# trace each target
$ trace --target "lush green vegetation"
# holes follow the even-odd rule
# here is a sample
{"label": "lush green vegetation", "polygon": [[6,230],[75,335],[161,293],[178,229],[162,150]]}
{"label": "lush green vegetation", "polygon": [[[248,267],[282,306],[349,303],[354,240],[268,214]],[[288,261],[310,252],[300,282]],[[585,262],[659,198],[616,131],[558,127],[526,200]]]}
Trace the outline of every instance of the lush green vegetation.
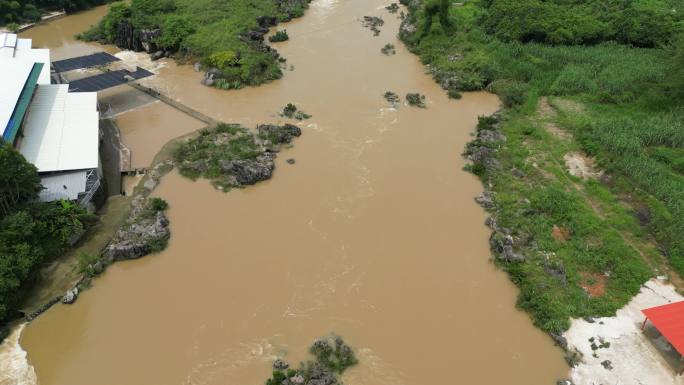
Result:
{"label": "lush green vegetation", "polygon": [[19,24],[38,21],[44,13],[51,11],[65,10],[69,12],[85,9],[94,6],[104,4],[112,0],[23,0],[19,1],[15,0],[0,0],[0,25]]}
{"label": "lush green vegetation", "polygon": [[[132,0],[130,4],[116,3],[99,24],[80,37],[86,40],[98,40],[103,42],[119,44],[134,39],[140,39],[144,31],[159,31],[149,36],[150,41],[157,49],[175,52],[179,58],[190,57],[199,59],[206,68],[213,68],[214,86],[229,89],[259,84],[282,76],[278,54],[263,44],[263,37],[267,27],[303,14],[310,0],[279,1],[269,0]],[[132,33],[131,38],[119,36],[121,25],[129,26]],[[286,34],[277,35],[283,38]]]}
{"label": "lush green vegetation", "polygon": [[298,109],[294,104],[288,103],[282,110],[280,115],[287,118],[299,120],[303,120],[311,118],[311,116],[303,111]]}
{"label": "lush green vegetation", "polygon": [[639,0],[635,1],[607,0],[572,1],[556,0],[547,1],[537,0],[486,0],[484,4],[484,10],[482,26],[489,33],[505,41],[518,41],[525,42],[534,41],[552,44],[594,44],[605,41],[613,41],[643,47],[655,47],[668,43],[676,31],[681,28],[684,17],[681,13],[684,3],[680,0]]}
{"label": "lush green vegetation", "polygon": [[[624,305],[656,268],[665,269],[664,259],[680,274],[684,274],[684,149],[684,110],[681,99],[684,82],[684,48],[681,1],[640,0],[629,2],[506,0],[469,1],[461,6],[452,4],[448,10],[448,23],[430,23],[435,11],[421,2],[403,0],[410,10],[402,28],[401,38],[431,69],[433,76],[450,94],[462,91],[488,89],[498,94],[507,108],[498,127],[508,138],[506,142],[476,144],[494,149],[500,169],[477,163],[471,169],[493,186],[495,206],[493,214],[501,227],[511,229],[523,242],[517,245],[526,256],[525,262],[500,262],[521,289],[519,306],[531,312],[538,326],[554,333],[568,328],[568,317],[607,315]],[[600,180],[584,180],[568,175],[563,158],[571,150],[591,155],[606,173]],[[549,124],[569,132],[570,139],[557,138],[548,131]],[[551,99],[551,112],[540,111],[539,100],[546,95]],[[565,241],[553,236],[554,226],[569,236]]]}
{"label": "lush green vegetation", "polygon": [[184,176],[195,179],[201,176],[214,180],[218,179],[225,175],[221,165],[222,161],[226,162],[237,160],[253,159],[262,153],[255,141],[255,137],[247,129],[238,125],[222,124],[214,128],[201,130],[199,135],[176,148],[173,155],[175,161],[179,163],[179,170]]}
{"label": "lush green vegetation", "polygon": [[272,42],[281,42],[289,40],[289,36],[286,30],[279,30],[273,35],[269,37],[269,41]]}
{"label": "lush green vegetation", "polygon": [[65,201],[46,203],[36,201],[38,194],[42,187],[35,167],[29,163],[9,144],[0,143],[0,162],[3,166],[0,172],[0,322],[12,318],[24,291],[32,281],[41,265],[59,256],[74,239],[85,230],[92,217],[77,205]]}

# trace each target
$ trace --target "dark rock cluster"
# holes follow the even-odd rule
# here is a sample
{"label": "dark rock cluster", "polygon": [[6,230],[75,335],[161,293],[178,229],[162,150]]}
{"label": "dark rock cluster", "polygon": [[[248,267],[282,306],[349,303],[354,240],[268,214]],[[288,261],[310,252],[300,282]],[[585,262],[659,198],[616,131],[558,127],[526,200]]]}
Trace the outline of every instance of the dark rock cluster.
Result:
{"label": "dark rock cluster", "polygon": [[409,105],[417,107],[424,108],[426,107],[425,100],[426,102],[426,98],[424,95],[417,93],[407,93],[406,96],[406,100]]}
{"label": "dark rock cluster", "polygon": [[94,264],[95,273],[101,271],[105,266],[115,261],[136,259],[164,248],[170,236],[169,223],[163,208],[154,207],[155,198],[146,198],[140,195],[133,199],[133,209],[126,223],[116,234],[108,246],[104,250],[102,259]]}
{"label": "dark rock cluster", "polygon": [[364,16],[362,20],[362,25],[367,28],[368,28],[373,32],[374,36],[378,36],[380,33],[380,29],[378,28],[384,25],[384,21],[382,18],[375,16]]}
{"label": "dark rock cluster", "polygon": [[388,12],[393,14],[398,12],[399,10],[399,5],[396,3],[391,3],[391,4],[385,7],[385,8]]}
{"label": "dark rock cluster", "polygon": [[395,106],[400,102],[400,98],[399,95],[393,92],[389,91],[387,91],[383,96],[385,100]]}
{"label": "dark rock cluster", "polygon": [[480,117],[478,123],[476,139],[468,143],[464,155],[473,162],[473,168],[476,174],[480,171],[493,172],[501,169],[501,164],[496,157],[499,145],[507,140],[506,136],[499,129],[500,122],[498,114],[487,117]]}
{"label": "dark rock cluster", "polygon": [[232,183],[235,187],[245,185],[253,185],[261,181],[267,180],[271,178],[275,167],[274,161],[275,157],[274,153],[267,152],[254,158],[233,160],[223,160],[219,162],[224,173],[229,174],[235,179]]}
{"label": "dark rock cluster", "polygon": [[316,359],[301,363],[298,369],[292,369],[289,364],[280,359],[276,360],[273,365],[273,376],[266,381],[266,385],[330,385],[341,384],[339,377],[347,369],[352,366],[356,365],[358,361],[352,348],[344,343],[341,337],[328,338],[316,340],[310,348],[310,352]]}
{"label": "dark rock cluster", "polygon": [[174,161],[183,175],[192,178],[204,177],[210,179],[215,186],[223,191],[227,191],[233,188],[251,185],[271,178],[275,168],[275,159],[282,146],[290,144],[295,137],[299,137],[303,133],[299,127],[291,124],[278,125],[270,124],[264,124],[258,125],[255,133],[245,128],[235,125],[221,124],[213,128],[202,130],[198,136],[190,139],[179,146],[174,153]]}
{"label": "dark rock cluster", "polygon": [[257,125],[258,134],[260,138],[270,140],[272,144],[290,144],[293,138],[301,136],[302,131],[298,126],[290,124],[278,125],[267,124]]}
{"label": "dark rock cluster", "polygon": [[506,231],[508,229],[497,229],[490,235],[490,245],[492,250],[497,256],[499,260],[507,262],[521,262],[525,261],[525,256],[515,251],[513,246],[516,246],[516,239]]}

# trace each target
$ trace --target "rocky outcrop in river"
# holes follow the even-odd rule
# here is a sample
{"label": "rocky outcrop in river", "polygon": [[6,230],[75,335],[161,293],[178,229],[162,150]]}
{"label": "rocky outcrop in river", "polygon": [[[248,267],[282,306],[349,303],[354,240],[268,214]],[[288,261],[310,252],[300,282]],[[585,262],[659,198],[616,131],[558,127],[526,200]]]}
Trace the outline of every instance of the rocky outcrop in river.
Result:
{"label": "rocky outcrop in river", "polygon": [[100,264],[106,265],[116,261],[132,259],[136,259],[151,253],[163,250],[170,238],[169,223],[164,211],[167,207],[167,203],[159,198],[146,198],[141,195],[134,198],[132,211],[127,222],[116,234],[103,253],[103,258],[95,264],[96,270],[102,270]]}
{"label": "rocky outcrop in river", "polygon": [[301,136],[301,129],[297,126],[290,124],[279,125],[265,124],[257,126],[257,133],[237,125],[221,124],[213,128],[202,130],[198,136],[190,139],[179,146],[174,153],[174,161],[183,175],[192,178],[204,177],[211,180],[218,189],[225,191],[235,188],[255,184],[270,178],[275,168],[275,159],[282,146],[292,143],[293,138]]}
{"label": "rocky outcrop in river", "polygon": [[352,348],[345,343],[342,338],[338,337],[319,339],[314,342],[308,351],[315,357],[315,360],[301,363],[298,369],[292,369],[288,363],[280,359],[276,360],[273,365],[273,376],[266,381],[266,385],[330,385],[341,384],[339,377],[342,374],[350,367],[356,365],[358,361]]}

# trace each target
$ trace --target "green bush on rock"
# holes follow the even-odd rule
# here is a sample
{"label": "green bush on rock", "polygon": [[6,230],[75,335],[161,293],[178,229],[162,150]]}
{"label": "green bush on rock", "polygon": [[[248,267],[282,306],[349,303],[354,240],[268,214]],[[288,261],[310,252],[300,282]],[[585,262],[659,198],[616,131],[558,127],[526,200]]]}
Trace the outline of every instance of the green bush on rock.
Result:
{"label": "green bush on rock", "polygon": [[277,360],[274,364],[274,370],[271,377],[266,381],[266,385],[286,385],[309,384],[334,384],[341,383],[339,376],[343,374],[347,369],[357,364],[358,361],[352,348],[345,343],[341,337],[328,337],[330,338],[319,339],[314,342],[309,351],[316,359],[301,363],[298,369],[289,368],[288,364],[281,360]]}
{"label": "green bush on rock", "polygon": [[289,40],[289,36],[286,30],[279,30],[273,35],[269,37],[269,41],[272,42],[281,42]]}

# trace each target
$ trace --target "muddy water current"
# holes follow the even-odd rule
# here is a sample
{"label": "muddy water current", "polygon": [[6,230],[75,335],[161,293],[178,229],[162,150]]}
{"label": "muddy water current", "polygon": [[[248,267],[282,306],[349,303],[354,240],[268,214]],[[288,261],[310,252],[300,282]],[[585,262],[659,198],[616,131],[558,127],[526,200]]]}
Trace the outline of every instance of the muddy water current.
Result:
{"label": "muddy water current", "polygon": [[[279,155],[274,179],[248,188],[222,194],[205,181],[194,182],[171,172],[154,192],[169,202],[172,238],[166,251],[139,260],[115,264],[72,306],[57,305],[23,329],[21,343],[41,385],[170,385],[263,384],[275,356],[295,363],[307,358],[306,349],[315,338],[335,332],[357,348],[360,364],[346,373],[343,380],[349,385],[450,384],[550,384],[567,373],[561,351],[515,307],[517,289],[490,263],[484,212],[472,200],[483,188],[477,179],[463,171],[462,151],[479,116],[499,109],[499,99],[488,93],[468,93],[459,101],[450,100],[424,71],[424,67],[395,37],[399,27],[398,16],[387,13],[381,0],[314,0],[305,16],[286,25],[291,40],[275,46],[288,60],[284,78],[260,87],[228,92],[200,86],[201,73],[169,61],[144,83],[214,118],[253,127],[258,123],[283,121],[276,112],[290,101],[314,117],[300,123],[304,135]],[[155,103],[135,110],[139,117],[116,116],[129,130],[128,141],[143,163],[169,137],[197,128],[194,122],[160,116]],[[98,9],[27,31],[33,42],[73,56],[98,47],[73,42],[70,35],[95,22],[103,13]],[[427,108],[389,105],[381,96],[388,90],[398,93],[419,92],[427,96]],[[377,38],[358,21],[365,15],[382,16],[386,22]],[[387,42],[397,46],[397,55],[385,56],[379,51]]]}

